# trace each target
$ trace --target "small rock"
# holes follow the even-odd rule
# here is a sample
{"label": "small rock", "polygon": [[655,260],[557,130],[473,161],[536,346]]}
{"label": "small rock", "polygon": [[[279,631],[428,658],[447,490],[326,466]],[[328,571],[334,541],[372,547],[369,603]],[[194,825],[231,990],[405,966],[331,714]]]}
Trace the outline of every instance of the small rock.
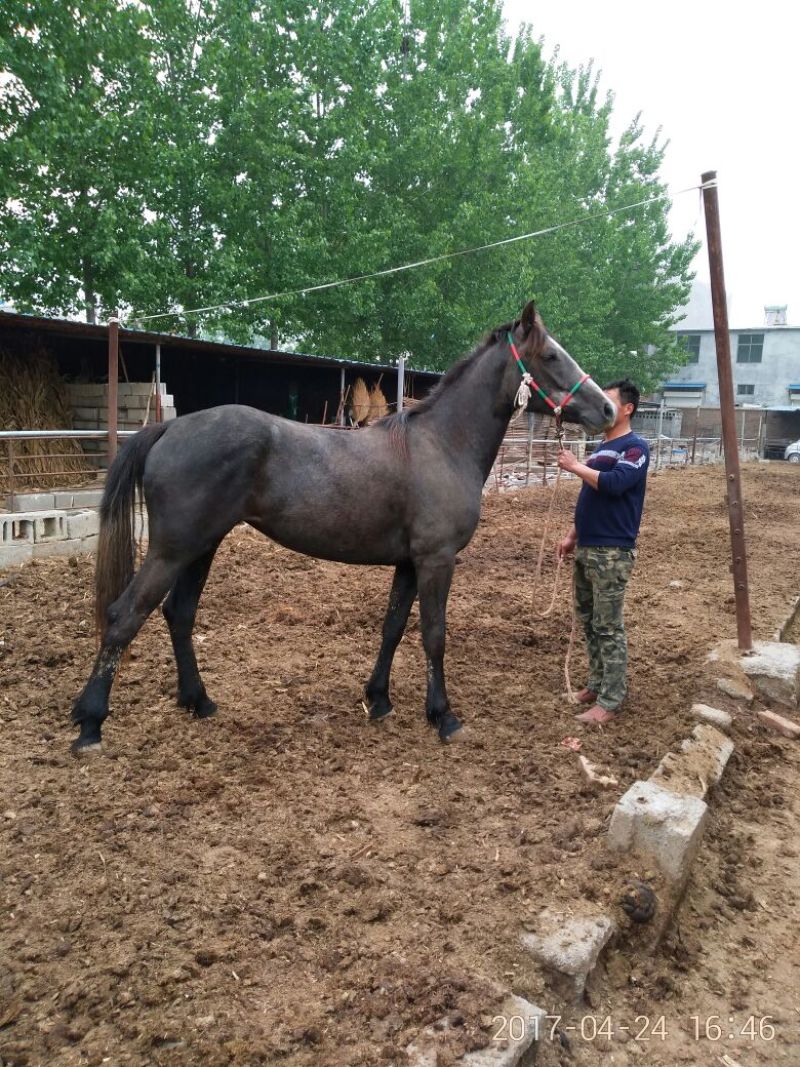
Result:
{"label": "small rock", "polygon": [[680,589],[684,587],[684,583],[680,580],[676,579],[669,582],[669,588]]}
{"label": "small rock", "polygon": [[722,692],[736,700],[741,700],[748,704],[753,703],[754,695],[749,686],[742,682],[735,679],[722,677],[718,680],[717,685]]}
{"label": "small rock", "polygon": [[702,703],[697,703],[692,705],[691,712],[693,716],[706,722],[708,722],[727,732],[730,728],[732,724],[732,716],[726,712]]}
{"label": "small rock", "polygon": [[800,725],[789,720],[773,712],[767,710],[758,712],[758,717],[761,722],[770,729],[786,737],[794,739],[800,738]]}

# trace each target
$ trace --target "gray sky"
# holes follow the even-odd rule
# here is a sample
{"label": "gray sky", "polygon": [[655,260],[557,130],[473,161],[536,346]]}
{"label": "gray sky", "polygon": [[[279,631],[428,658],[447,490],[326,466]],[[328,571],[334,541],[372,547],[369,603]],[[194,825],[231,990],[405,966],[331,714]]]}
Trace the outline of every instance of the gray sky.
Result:
{"label": "gray sky", "polygon": [[[702,171],[716,169],[718,173],[722,237],[731,326],[761,326],[764,304],[788,304],[788,324],[800,326],[800,199],[797,176],[800,140],[798,136],[800,7],[785,0],[763,0],[755,5],[714,0],[673,0],[668,6],[621,0],[603,4],[581,0],[562,0],[558,3],[504,0],[508,24],[531,23],[536,37],[543,37],[547,57],[559,46],[561,58],[573,67],[593,59],[602,72],[601,87],[615,93],[614,131],[617,135],[640,110],[647,136],[660,128],[669,145],[661,175],[673,191],[698,183]],[[697,192],[676,197],[670,220],[676,238],[693,229],[704,241],[704,222]],[[698,281],[709,279],[705,243],[695,263]]]}

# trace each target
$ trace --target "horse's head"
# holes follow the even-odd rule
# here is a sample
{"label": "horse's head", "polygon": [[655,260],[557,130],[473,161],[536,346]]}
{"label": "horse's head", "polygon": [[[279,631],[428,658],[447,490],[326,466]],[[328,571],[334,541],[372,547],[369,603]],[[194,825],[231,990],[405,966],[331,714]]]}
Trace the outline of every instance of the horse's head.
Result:
{"label": "horse's head", "polygon": [[602,390],[580,367],[566,351],[548,332],[532,301],[524,307],[520,319],[514,323],[510,332],[517,352],[531,378],[532,406],[537,413],[554,414],[554,408],[561,408],[561,418],[565,421],[581,423],[589,430],[596,431],[611,425],[616,417],[616,407]]}

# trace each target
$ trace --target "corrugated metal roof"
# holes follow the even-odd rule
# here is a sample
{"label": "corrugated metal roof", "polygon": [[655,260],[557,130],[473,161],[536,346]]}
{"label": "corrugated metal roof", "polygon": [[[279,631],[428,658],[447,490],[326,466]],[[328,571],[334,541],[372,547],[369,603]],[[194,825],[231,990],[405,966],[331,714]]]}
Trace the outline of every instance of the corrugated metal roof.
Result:
{"label": "corrugated metal roof", "polygon": [[[203,352],[211,356],[236,356],[267,361],[274,363],[327,367],[366,368],[382,371],[397,371],[396,365],[315,355],[241,345],[229,342],[219,342],[181,336],[120,328],[119,335],[122,343],[154,346],[158,344],[165,348]],[[35,316],[0,310],[0,329],[21,329],[42,331],[65,337],[83,337],[104,342],[107,337],[107,326],[90,324],[71,320]],[[441,372],[407,367],[406,373],[435,379],[441,377]]]}

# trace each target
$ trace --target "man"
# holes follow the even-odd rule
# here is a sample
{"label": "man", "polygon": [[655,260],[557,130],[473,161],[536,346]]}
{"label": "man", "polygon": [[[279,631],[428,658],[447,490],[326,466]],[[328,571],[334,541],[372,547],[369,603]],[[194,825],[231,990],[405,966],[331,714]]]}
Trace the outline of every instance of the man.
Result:
{"label": "man", "polygon": [[584,628],[589,659],[589,677],[586,685],[577,695],[578,701],[591,707],[575,717],[584,722],[603,725],[613,720],[626,695],[627,643],[623,620],[624,593],[636,556],[635,546],[641,519],[649,460],[649,450],[646,442],[631,431],[630,421],[638,406],[640,393],[631,381],[625,379],[610,383],[604,390],[617,407],[617,419],[606,433],[602,446],[593,453],[585,464],[578,461],[572,452],[561,449],[558,458],[559,467],[578,476],[583,482],[576,507],[574,526],[557,547],[561,559],[575,551],[574,579],[576,613]]}

